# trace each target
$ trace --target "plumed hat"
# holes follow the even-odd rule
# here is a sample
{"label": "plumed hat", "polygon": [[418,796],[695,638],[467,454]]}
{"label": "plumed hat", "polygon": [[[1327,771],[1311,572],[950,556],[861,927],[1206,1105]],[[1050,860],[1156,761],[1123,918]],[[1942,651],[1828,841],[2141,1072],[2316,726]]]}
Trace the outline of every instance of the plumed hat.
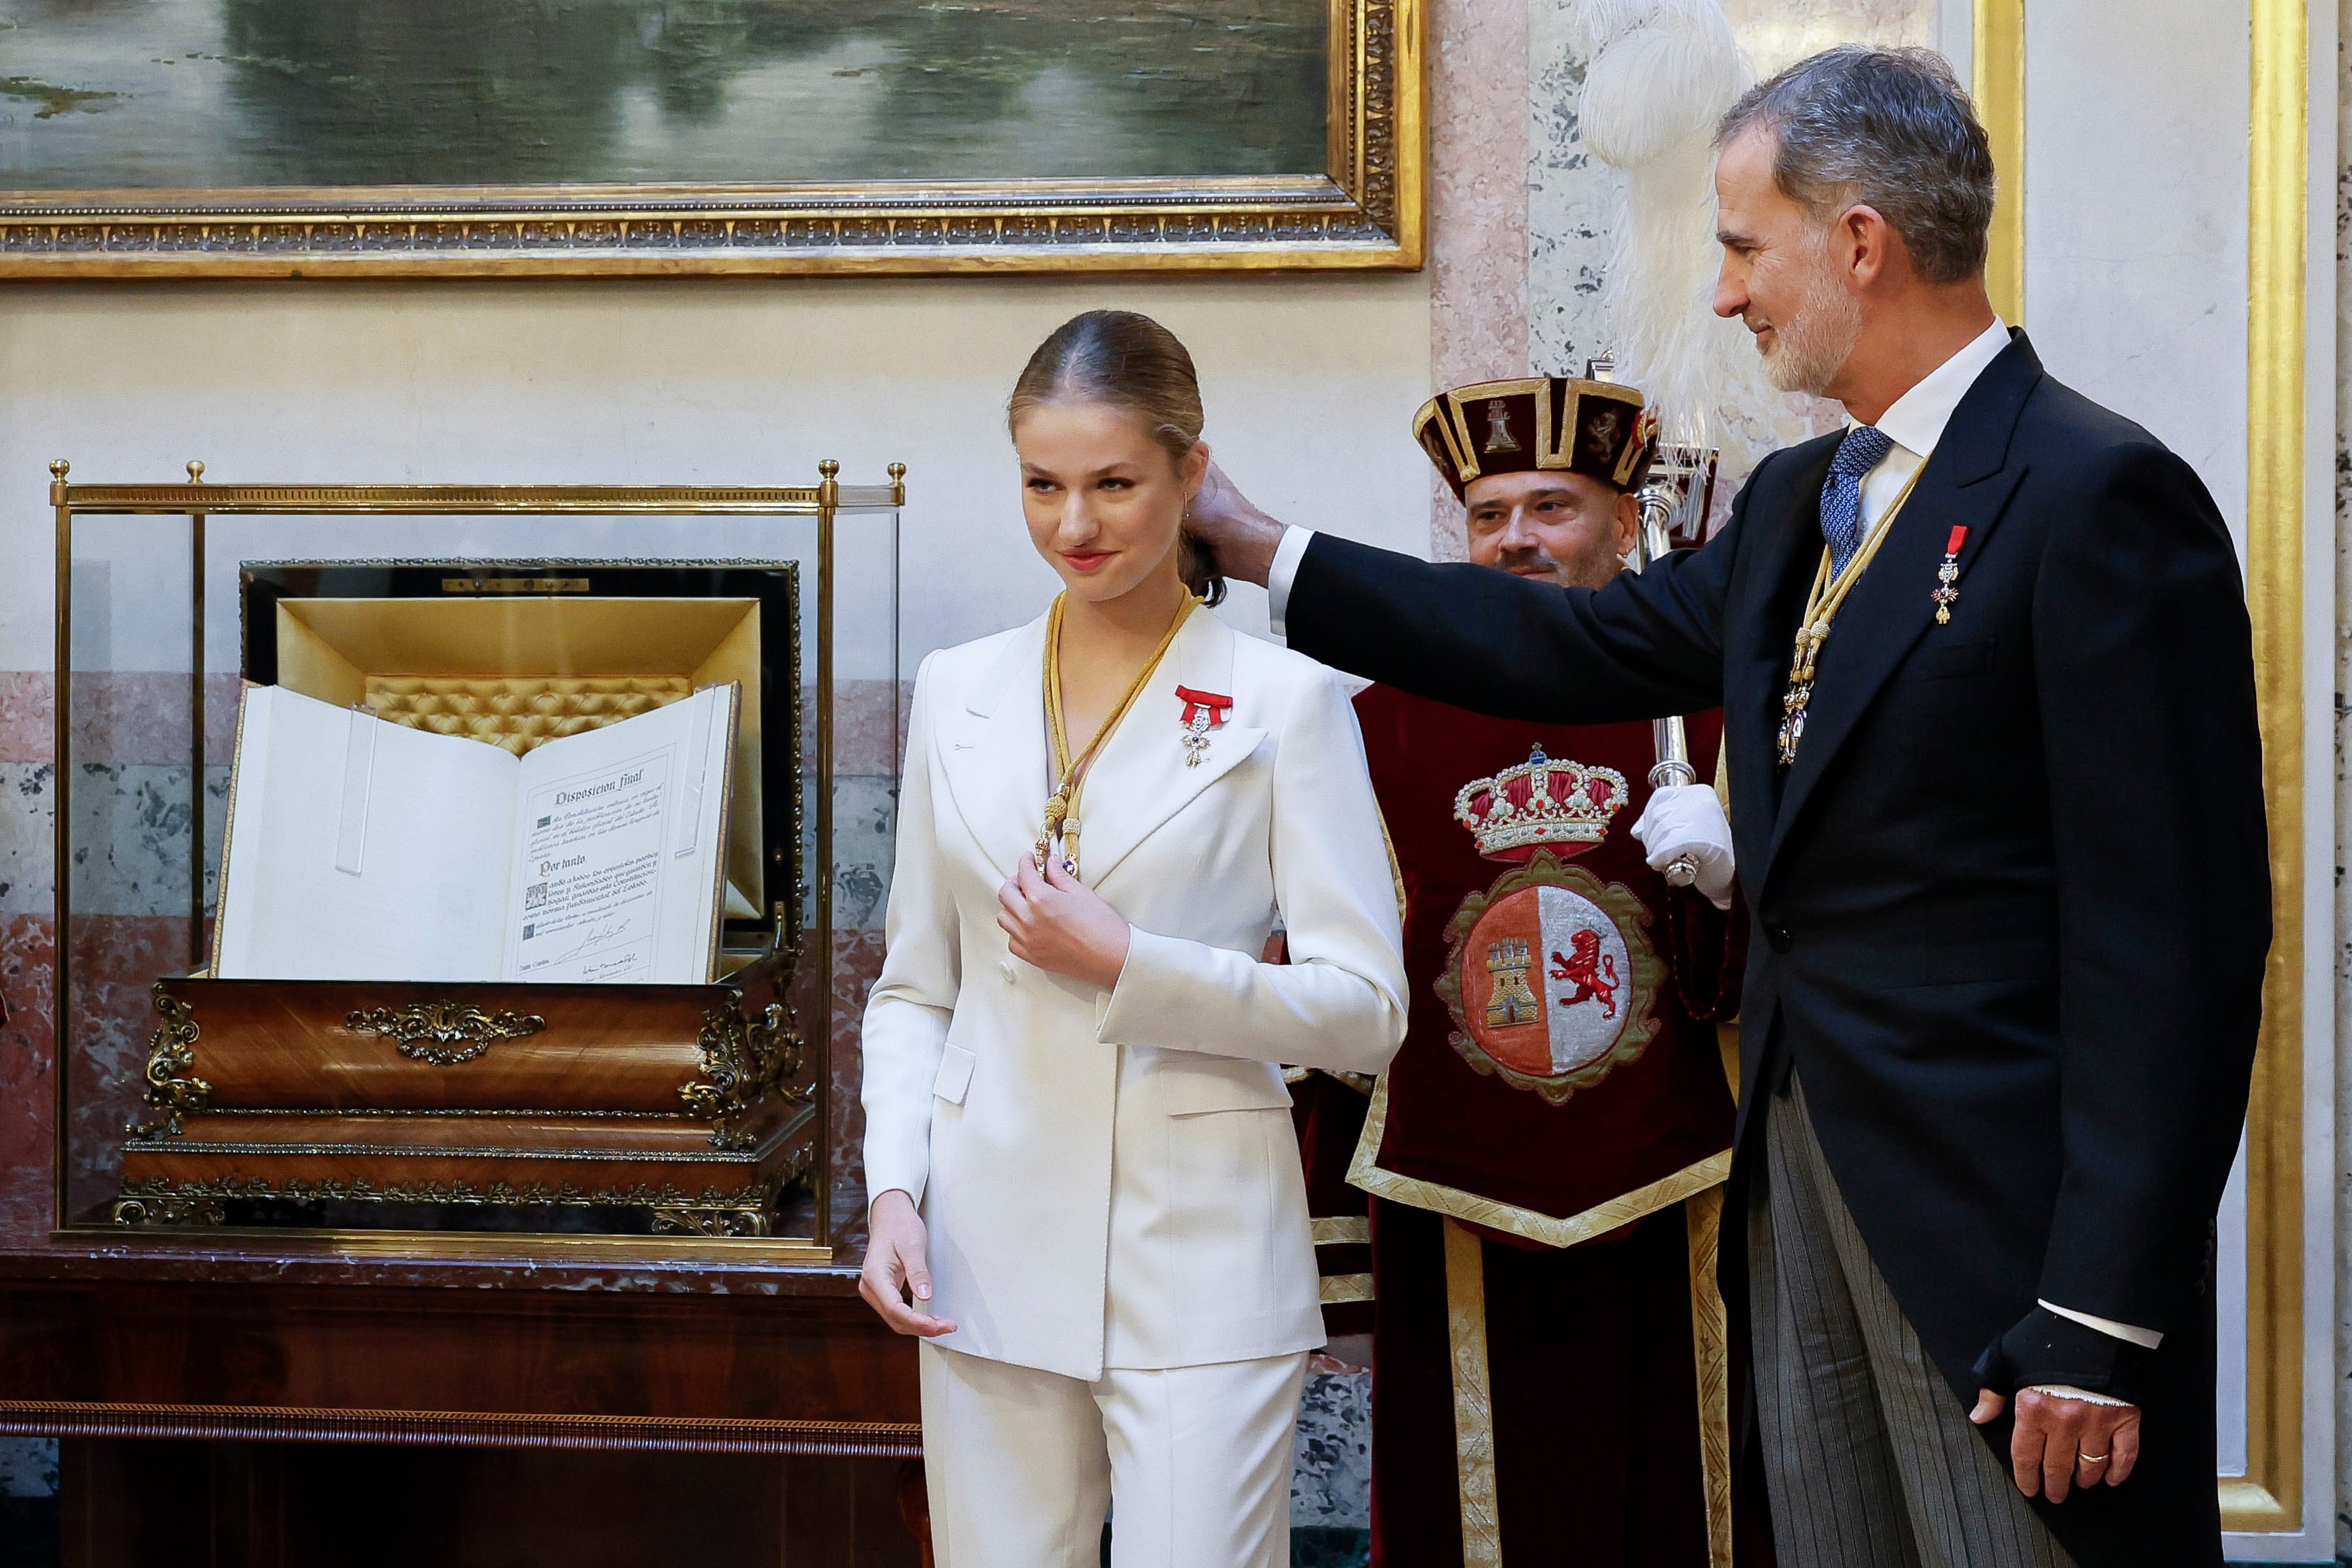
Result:
{"label": "plumed hat", "polygon": [[1639,486],[1652,455],[1656,424],[1638,390],[1623,384],[1554,376],[1475,383],[1448,391],[1424,403],[1414,417],[1413,435],[1460,498],[1472,480],[1485,475],[1545,470],[1582,473],[1622,491]]}

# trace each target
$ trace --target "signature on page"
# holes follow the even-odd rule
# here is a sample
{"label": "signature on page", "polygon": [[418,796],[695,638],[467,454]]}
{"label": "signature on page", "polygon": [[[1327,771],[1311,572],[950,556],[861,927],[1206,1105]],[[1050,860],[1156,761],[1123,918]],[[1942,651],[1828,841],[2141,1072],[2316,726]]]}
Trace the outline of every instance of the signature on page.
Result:
{"label": "signature on page", "polygon": [[575,946],[549,961],[559,964],[571,962],[589,953],[623,938],[627,935],[631,923],[625,920],[591,928],[589,935]]}

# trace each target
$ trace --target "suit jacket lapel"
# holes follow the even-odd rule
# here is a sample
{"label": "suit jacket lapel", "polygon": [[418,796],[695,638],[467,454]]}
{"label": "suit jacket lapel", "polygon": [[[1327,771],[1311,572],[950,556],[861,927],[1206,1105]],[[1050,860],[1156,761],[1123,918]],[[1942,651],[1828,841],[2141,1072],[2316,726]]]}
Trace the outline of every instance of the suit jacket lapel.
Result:
{"label": "suit jacket lapel", "polygon": [[2009,461],[2011,436],[2025,401],[2042,371],[2021,331],[1963,397],[1885,540],[1837,614],[1822,660],[1798,756],[1783,785],[1759,890],[1811,792],[1884,684],[1933,622],[1936,577],[1953,525],[1969,527],[1962,560],[1979,553],[2024,471]]}
{"label": "suit jacket lapel", "polygon": [[[1091,770],[1081,798],[1080,870],[1085,881],[1097,887],[1154,831],[1255,750],[1264,731],[1239,724],[1241,714],[1256,709],[1251,695],[1234,689],[1236,633],[1206,609],[1195,611]],[[1224,726],[1209,731],[1209,743],[1198,766],[1186,766],[1178,685],[1236,699]]]}
{"label": "suit jacket lapel", "polygon": [[1042,697],[1045,620],[1042,616],[1010,637],[986,676],[971,688],[962,710],[941,716],[939,747],[950,796],[985,860],[1000,875],[1008,873],[1019,856],[1032,849],[1053,784]]}

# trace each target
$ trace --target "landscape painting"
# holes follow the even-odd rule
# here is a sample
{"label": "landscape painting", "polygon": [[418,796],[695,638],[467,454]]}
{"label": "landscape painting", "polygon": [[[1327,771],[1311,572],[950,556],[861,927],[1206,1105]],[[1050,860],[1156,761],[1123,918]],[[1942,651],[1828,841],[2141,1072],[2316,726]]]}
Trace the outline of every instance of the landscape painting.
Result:
{"label": "landscape painting", "polygon": [[[1399,90],[1400,26],[1417,27],[1414,0],[8,0],[0,30],[0,221],[47,220],[47,255],[97,246],[120,256],[179,241],[178,253],[289,246],[289,233],[153,234],[137,220],[195,215],[308,222],[385,216],[511,215],[672,224],[673,249],[710,249],[709,222],[751,221],[754,248],[865,249],[873,213],[907,218],[888,230],[901,247],[929,235],[970,245],[974,219],[1017,248],[1053,248],[1066,213],[1081,247],[1095,213],[1106,245],[1136,243],[1135,216],[1153,214],[1147,237],[1193,247],[1230,228],[1229,240],[1393,240],[1401,213],[1366,214],[1367,164],[1394,142]],[[0,233],[0,265],[40,249],[39,234]],[[551,238],[544,228],[481,234],[508,249]],[[838,244],[760,221],[834,223]],[[121,218],[93,237],[75,217]],[[600,249],[614,232],[595,226],[585,249]]]}

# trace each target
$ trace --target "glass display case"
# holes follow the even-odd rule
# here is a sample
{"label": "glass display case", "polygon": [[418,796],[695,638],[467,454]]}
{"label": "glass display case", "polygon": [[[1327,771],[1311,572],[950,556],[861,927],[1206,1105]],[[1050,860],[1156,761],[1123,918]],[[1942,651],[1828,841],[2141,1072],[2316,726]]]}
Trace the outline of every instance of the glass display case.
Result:
{"label": "glass display case", "polygon": [[[836,1166],[845,1137],[832,1056],[877,954],[889,869],[900,728],[897,578],[900,465],[884,485],[842,485],[829,461],[814,486],[770,488],[211,484],[87,485],[52,465],[58,538],[58,1229],[168,1246],[191,1237],[430,1255],[487,1243],[665,1252],[705,1245],[821,1262],[858,1200]],[[513,753],[627,722],[716,688],[733,694],[705,789],[680,772],[651,810],[717,826],[707,966],[648,979],[448,978],[403,972],[419,925],[470,932],[471,895],[444,877],[374,930],[321,939],[299,885],[236,873],[230,926],[258,914],[334,950],[328,968],[298,974],[222,962],[217,942],[227,825],[243,821],[234,864],[250,867],[260,826],[321,792],[274,779],[240,724],[259,693],[292,693],[354,737],[335,760],[347,847],[362,841],[351,813],[391,776],[359,738],[393,726]],[[496,918],[546,922],[541,881]],[[413,853],[419,865],[449,847],[429,834]]]}

